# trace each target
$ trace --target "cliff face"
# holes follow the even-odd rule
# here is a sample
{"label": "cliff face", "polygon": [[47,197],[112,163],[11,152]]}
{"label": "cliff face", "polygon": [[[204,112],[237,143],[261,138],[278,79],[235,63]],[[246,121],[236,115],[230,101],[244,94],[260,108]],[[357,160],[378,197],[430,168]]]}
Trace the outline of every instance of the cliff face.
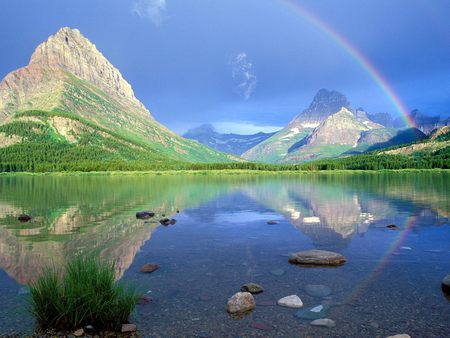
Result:
{"label": "cliff face", "polygon": [[96,46],[83,36],[78,29],[72,29],[65,27],[59,30],[56,34],[49,37],[47,41],[40,44],[33,53],[30,60],[29,65],[35,65],[46,66],[52,68],[61,68],[88,82],[92,83],[111,95],[116,95],[129,100],[138,105],[142,105],[135,97],[131,86],[123,77],[119,70],[114,67],[97,49]]}

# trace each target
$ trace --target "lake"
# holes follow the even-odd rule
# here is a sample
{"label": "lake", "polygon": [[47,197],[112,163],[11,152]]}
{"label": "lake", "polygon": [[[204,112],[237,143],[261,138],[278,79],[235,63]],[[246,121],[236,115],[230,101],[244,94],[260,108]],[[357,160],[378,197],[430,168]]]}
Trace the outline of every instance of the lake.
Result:
{"label": "lake", "polygon": [[[33,332],[33,321],[27,312],[28,291],[25,285],[36,278],[45,266],[58,266],[74,255],[93,255],[116,262],[116,278],[138,285],[151,299],[151,303],[138,305],[132,320],[144,335],[150,337],[380,337],[403,333],[416,337],[450,337],[450,299],[441,290],[441,281],[450,270],[450,174],[441,172],[420,173],[284,174],[201,175],[33,176],[0,176],[0,334],[25,334]],[[346,256],[347,264],[334,268],[306,268],[288,264],[288,253],[312,248],[336,251]],[[246,282],[254,282],[264,286],[264,292],[255,296],[257,307],[250,314],[239,319],[232,318],[226,311],[227,300]],[[278,306],[275,301],[292,293],[301,297],[305,309],[323,305],[326,317],[337,322],[334,328],[313,327],[308,320],[295,317],[297,310]],[[152,210],[158,214],[150,221],[136,220],[135,213],[142,210]],[[161,268],[150,274],[139,273],[139,268],[146,263],[157,263]],[[162,213],[177,220],[175,225],[163,226],[158,223]],[[20,223],[16,217],[24,212],[34,217],[29,223]],[[385,228],[394,223],[398,230]],[[266,224],[273,219],[278,224]]]}

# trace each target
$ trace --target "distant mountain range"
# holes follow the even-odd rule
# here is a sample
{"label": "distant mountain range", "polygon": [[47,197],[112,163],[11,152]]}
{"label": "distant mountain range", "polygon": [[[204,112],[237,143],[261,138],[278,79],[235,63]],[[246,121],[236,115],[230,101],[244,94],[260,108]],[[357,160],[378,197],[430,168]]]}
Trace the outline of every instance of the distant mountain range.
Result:
{"label": "distant mountain range", "polygon": [[33,170],[42,165],[45,167],[77,169],[83,163],[90,163],[100,168],[105,168],[105,164],[114,163],[117,168],[124,169],[130,164],[166,163],[178,161],[187,162],[225,162],[239,159],[219,152],[193,141],[180,137],[156,121],[145,107],[135,96],[131,86],[116,69],[79,30],[65,27],[61,29],[36,48],[28,65],[10,73],[0,82],[0,159],[2,163],[16,163],[19,167],[11,167],[11,170],[23,168]]}
{"label": "distant mountain range", "polygon": [[368,114],[361,108],[353,109],[348,99],[341,93],[324,89],[319,90],[309,107],[296,116],[286,127],[275,133],[258,133],[253,135],[219,134],[210,124],[189,130],[182,138],[156,121],[147,109],[135,96],[131,86],[114,66],[78,30],[65,27],[38,46],[32,55],[28,65],[10,73],[0,82],[0,171],[97,170],[141,170],[178,164],[206,162],[219,163],[245,160],[272,163],[293,163],[333,157],[347,156],[364,152],[418,141],[426,138],[424,132],[429,133],[438,126],[446,125],[449,121],[427,116],[413,110],[412,117],[419,128],[399,129],[402,122],[385,113]]}
{"label": "distant mountain range", "polygon": [[227,134],[218,133],[211,124],[203,124],[198,127],[188,130],[182,137],[198,141],[200,143],[208,146],[219,151],[240,156],[245,152],[275,134],[276,133],[265,133],[261,132],[250,135],[243,135],[231,133]]}

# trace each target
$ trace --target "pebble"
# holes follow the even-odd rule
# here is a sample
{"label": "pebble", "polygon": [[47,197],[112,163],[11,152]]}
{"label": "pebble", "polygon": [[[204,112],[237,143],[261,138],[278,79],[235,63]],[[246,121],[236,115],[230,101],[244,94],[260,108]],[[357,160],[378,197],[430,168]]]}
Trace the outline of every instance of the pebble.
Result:
{"label": "pebble", "polygon": [[395,335],[386,337],[389,338],[411,338],[411,336],[407,334],[397,334]]}
{"label": "pebble", "polygon": [[268,223],[266,224],[273,225],[280,223],[279,222],[274,220],[270,220],[266,222]]}
{"label": "pebble", "polygon": [[328,318],[322,318],[320,319],[313,320],[310,324],[313,326],[316,326],[332,328],[336,326],[336,322]]}
{"label": "pebble", "polygon": [[257,329],[269,332],[273,330],[273,327],[270,325],[266,323],[262,322],[252,322],[251,324],[250,322],[250,327],[256,328]]}
{"label": "pebble", "polygon": [[83,336],[84,335],[84,331],[81,327],[81,329],[79,329],[73,332],[73,335],[77,337]]}
{"label": "pebble", "polygon": [[121,330],[122,334],[123,333],[135,332],[136,330],[136,325],[134,324],[123,324]]}
{"label": "pebble", "polygon": [[282,298],[278,300],[277,304],[281,306],[292,308],[301,308],[303,305],[303,303],[301,299],[296,295],[291,295]]}
{"label": "pebble", "polygon": [[325,297],[329,296],[332,292],[330,288],[328,286],[324,285],[317,285],[307,284],[304,289],[307,294],[314,297]]}
{"label": "pebble", "polygon": [[281,269],[274,269],[270,271],[271,274],[277,276],[281,276],[285,274],[285,270]]}

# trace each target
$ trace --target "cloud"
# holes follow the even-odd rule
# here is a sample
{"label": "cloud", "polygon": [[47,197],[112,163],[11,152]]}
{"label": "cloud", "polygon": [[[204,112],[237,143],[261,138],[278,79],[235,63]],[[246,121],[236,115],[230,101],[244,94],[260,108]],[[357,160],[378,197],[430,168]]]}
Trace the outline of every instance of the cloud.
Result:
{"label": "cloud", "polygon": [[254,72],[252,63],[248,59],[247,55],[244,51],[235,56],[231,62],[232,70],[232,77],[238,81],[237,88],[239,94],[243,96],[245,99],[249,99],[256,89],[256,85],[257,81],[256,76]]}
{"label": "cloud", "polygon": [[137,14],[140,18],[149,20],[156,26],[160,26],[164,18],[163,14],[166,9],[166,0],[135,0],[132,9],[132,13]]}
{"label": "cloud", "polygon": [[227,122],[218,122],[212,123],[217,131],[223,133],[234,133],[238,134],[249,135],[254,134],[260,132],[268,133],[277,131],[283,128],[279,126],[263,125],[257,125],[251,122],[245,121],[231,121]]}

